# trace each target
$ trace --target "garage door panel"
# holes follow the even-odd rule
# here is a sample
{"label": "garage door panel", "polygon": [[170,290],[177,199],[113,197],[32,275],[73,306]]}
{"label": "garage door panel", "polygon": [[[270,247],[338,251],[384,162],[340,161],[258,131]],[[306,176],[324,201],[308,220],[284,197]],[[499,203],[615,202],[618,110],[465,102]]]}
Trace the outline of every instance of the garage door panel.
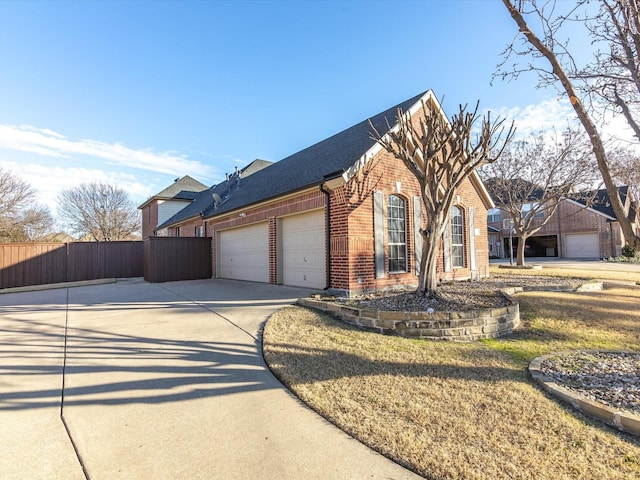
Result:
{"label": "garage door panel", "polygon": [[599,237],[597,233],[587,233],[585,234],[567,234],[565,238],[566,258],[600,258],[600,252]]}
{"label": "garage door panel", "polygon": [[282,264],[282,280],[285,285],[300,286],[312,288],[324,288],[326,284],[326,240],[324,220],[324,212],[320,210],[312,212],[286,217],[281,220]]}
{"label": "garage door panel", "polygon": [[262,223],[229,230],[221,231],[219,238],[220,246],[219,251],[220,277],[224,278],[262,282],[269,282],[268,229],[267,222]]}

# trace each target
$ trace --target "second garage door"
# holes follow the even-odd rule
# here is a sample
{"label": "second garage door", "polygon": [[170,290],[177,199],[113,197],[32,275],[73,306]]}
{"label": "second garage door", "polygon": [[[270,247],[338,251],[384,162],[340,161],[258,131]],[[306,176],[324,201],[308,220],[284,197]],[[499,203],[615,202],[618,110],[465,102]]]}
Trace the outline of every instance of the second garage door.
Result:
{"label": "second garage door", "polygon": [[565,235],[565,249],[567,258],[599,258],[600,254],[599,238],[597,233],[589,233],[587,234],[569,234]]}
{"label": "second garage door", "polygon": [[219,235],[219,245],[217,262],[219,266],[219,276],[223,278],[261,282],[269,282],[268,230],[267,222],[264,222],[243,227],[221,231]]}
{"label": "second garage door", "polygon": [[282,283],[286,285],[307,287],[320,289],[326,287],[326,250],[324,213],[323,209],[311,212],[281,218],[281,252]]}

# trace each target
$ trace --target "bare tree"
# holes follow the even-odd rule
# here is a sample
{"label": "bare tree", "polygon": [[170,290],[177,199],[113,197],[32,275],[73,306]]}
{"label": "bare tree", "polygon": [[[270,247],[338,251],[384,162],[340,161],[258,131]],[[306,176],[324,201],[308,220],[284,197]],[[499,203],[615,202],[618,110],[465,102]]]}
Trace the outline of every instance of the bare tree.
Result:
{"label": "bare tree", "polygon": [[60,193],[58,199],[58,215],[60,220],[71,231],[80,238],[86,237],[96,241],[113,241],[130,239],[140,228],[140,222],[139,213],[125,191],[118,187],[112,185],[100,183],[85,183],[75,188],[66,190]]}
{"label": "bare tree", "polygon": [[588,140],[580,131],[568,129],[559,137],[556,132],[539,134],[529,139],[511,143],[500,158],[482,169],[482,175],[488,190],[497,206],[508,213],[512,221],[514,233],[518,236],[517,265],[525,266],[525,245],[528,238],[534,235],[545,226],[556,212],[561,202],[568,198],[579,199],[588,205],[594,192],[592,185],[597,176],[597,171]]}
{"label": "bare tree", "polygon": [[[615,108],[622,113],[637,134],[637,94],[630,86],[638,84],[638,55],[640,44],[638,33],[638,0],[601,0],[602,11],[595,16],[578,12],[578,8],[587,4],[586,0],[578,1],[569,13],[559,14],[554,0],[502,0],[523,37],[523,45],[517,46],[515,41],[506,48],[504,60],[499,67],[502,71],[498,76],[516,76],[525,71],[534,71],[538,74],[541,86],[559,83],[563,92],[567,95],[578,118],[589,137],[600,172],[611,201],[611,205],[619,222],[626,241],[636,249],[640,249],[640,237],[635,233],[619,194],[605,146],[605,142],[596,125],[596,121],[603,118],[602,104],[591,101],[595,92],[600,92],[600,98],[605,99],[604,108]],[[598,51],[591,68],[578,68],[566,42],[560,38],[561,29],[568,21],[593,25],[599,22],[609,26],[604,34],[593,34],[598,29],[591,27],[592,36],[597,45],[604,45],[608,51]],[[508,60],[514,54],[528,57],[533,61],[522,67],[515,65],[504,70]],[[541,66],[536,60],[546,60],[551,68]],[[542,33],[537,34],[531,26],[533,21]],[[595,78],[594,71],[603,73]],[[602,69],[605,64],[609,69]]]}
{"label": "bare tree", "polygon": [[53,222],[51,215],[47,207],[37,204],[36,199],[36,191],[25,181],[8,171],[0,169],[0,240],[9,242],[30,241],[38,240],[52,230]]}
{"label": "bare tree", "polygon": [[453,115],[450,122],[435,101],[422,102],[421,112],[412,116],[398,108],[397,115],[397,125],[382,137],[370,121],[373,131],[372,138],[386,150],[402,161],[417,180],[420,186],[422,203],[428,220],[427,229],[420,229],[423,240],[418,292],[421,296],[437,290],[437,263],[440,241],[447,225],[449,216],[459,187],[478,167],[496,161],[515,132],[513,123],[504,137],[503,120],[492,121],[489,113],[483,117],[479,132],[474,142],[472,133],[479,118],[478,103],[472,112],[466,111],[466,106],[460,105],[458,114]]}
{"label": "bare tree", "polygon": [[633,199],[640,202],[640,153],[631,150],[627,148],[620,148],[609,155],[613,175],[619,184],[623,185],[627,185]]}
{"label": "bare tree", "polygon": [[578,73],[577,77],[587,80],[583,83],[585,92],[592,94],[595,101],[619,113],[624,117],[637,139],[640,140],[640,5],[639,0],[600,0],[600,11],[591,19],[586,19],[585,23],[596,45],[603,45],[605,50],[596,50],[594,61],[588,64]]}

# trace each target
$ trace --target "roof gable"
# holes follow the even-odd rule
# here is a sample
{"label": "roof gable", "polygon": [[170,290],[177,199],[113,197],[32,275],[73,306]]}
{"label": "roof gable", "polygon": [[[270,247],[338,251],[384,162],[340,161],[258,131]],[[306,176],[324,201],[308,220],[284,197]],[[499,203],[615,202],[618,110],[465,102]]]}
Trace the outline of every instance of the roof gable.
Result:
{"label": "roof gable", "polygon": [[193,200],[197,193],[207,189],[207,186],[187,175],[183,177],[176,179],[174,183],[164,189],[151,197],[137,208],[143,208],[152,201],[159,199]]}

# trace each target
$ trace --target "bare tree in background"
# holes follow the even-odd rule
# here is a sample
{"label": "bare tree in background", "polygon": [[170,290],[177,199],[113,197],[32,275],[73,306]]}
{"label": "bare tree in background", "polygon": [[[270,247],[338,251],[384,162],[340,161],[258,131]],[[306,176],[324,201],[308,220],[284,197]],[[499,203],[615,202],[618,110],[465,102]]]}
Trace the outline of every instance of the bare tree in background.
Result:
{"label": "bare tree in background", "polygon": [[[604,139],[595,122],[606,118],[606,112],[612,110],[622,115],[640,140],[639,118],[640,80],[639,62],[640,44],[639,4],[637,0],[599,0],[600,10],[592,15],[586,8],[587,0],[581,0],[571,5],[571,11],[560,15],[558,5],[564,7],[570,4],[557,4],[552,0],[502,0],[518,27],[524,41],[520,44],[511,43],[505,51],[505,58],[499,67],[498,77],[517,77],[521,72],[532,71],[538,73],[540,87],[560,84],[562,91],[567,95],[578,118],[589,137],[598,167],[626,241],[636,249],[640,249],[640,239],[628,217],[618,191]],[[596,49],[593,61],[586,66],[578,67],[569,47],[569,43],[561,38],[561,33],[568,21],[576,25],[583,24],[589,30]],[[514,64],[508,67],[507,62],[513,56],[529,57],[529,62],[525,65]],[[544,67],[538,60],[546,61],[550,67]],[[536,26],[541,33],[535,32],[531,25]]]}
{"label": "bare tree in background", "polygon": [[555,133],[541,133],[529,139],[511,143],[499,159],[483,168],[481,172],[488,190],[497,206],[507,212],[512,221],[514,233],[518,238],[517,265],[525,266],[525,245],[528,238],[534,235],[545,226],[556,212],[561,202],[568,198],[579,199],[588,205],[595,192],[592,188],[597,172],[589,142],[583,132],[569,129],[559,136]]}
{"label": "bare tree in background", "polygon": [[130,239],[140,230],[140,222],[139,213],[125,191],[118,187],[112,185],[100,183],[86,183],[74,188],[65,190],[58,196],[58,215],[61,222],[65,224],[70,231],[80,238],[87,238],[97,241],[113,241]]}
{"label": "bare tree in background", "polygon": [[51,232],[53,227],[53,220],[47,207],[37,204],[36,199],[36,191],[25,181],[8,171],[0,169],[0,241],[13,242],[35,241],[40,239]]}
{"label": "bare tree in background", "polygon": [[640,153],[631,150],[627,148],[620,148],[609,154],[613,177],[622,185],[627,185],[633,197],[636,201],[640,201]]}
{"label": "bare tree in background", "polygon": [[447,225],[450,212],[460,186],[478,168],[497,159],[515,132],[512,124],[504,136],[503,120],[492,121],[489,113],[483,117],[479,131],[474,140],[474,127],[480,118],[477,105],[470,113],[461,104],[457,114],[453,115],[450,123],[436,101],[422,102],[422,111],[412,116],[398,108],[397,115],[397,126],[391,129],[384,136],[380,135],[371,122],[372,138],[386,150],[402,161],[420,184],[422,204],[427,218],[427,229],[419,229],[423,239],[421,264],[417,294],[422,295],[437,291],[437,263],[440,241]]}

